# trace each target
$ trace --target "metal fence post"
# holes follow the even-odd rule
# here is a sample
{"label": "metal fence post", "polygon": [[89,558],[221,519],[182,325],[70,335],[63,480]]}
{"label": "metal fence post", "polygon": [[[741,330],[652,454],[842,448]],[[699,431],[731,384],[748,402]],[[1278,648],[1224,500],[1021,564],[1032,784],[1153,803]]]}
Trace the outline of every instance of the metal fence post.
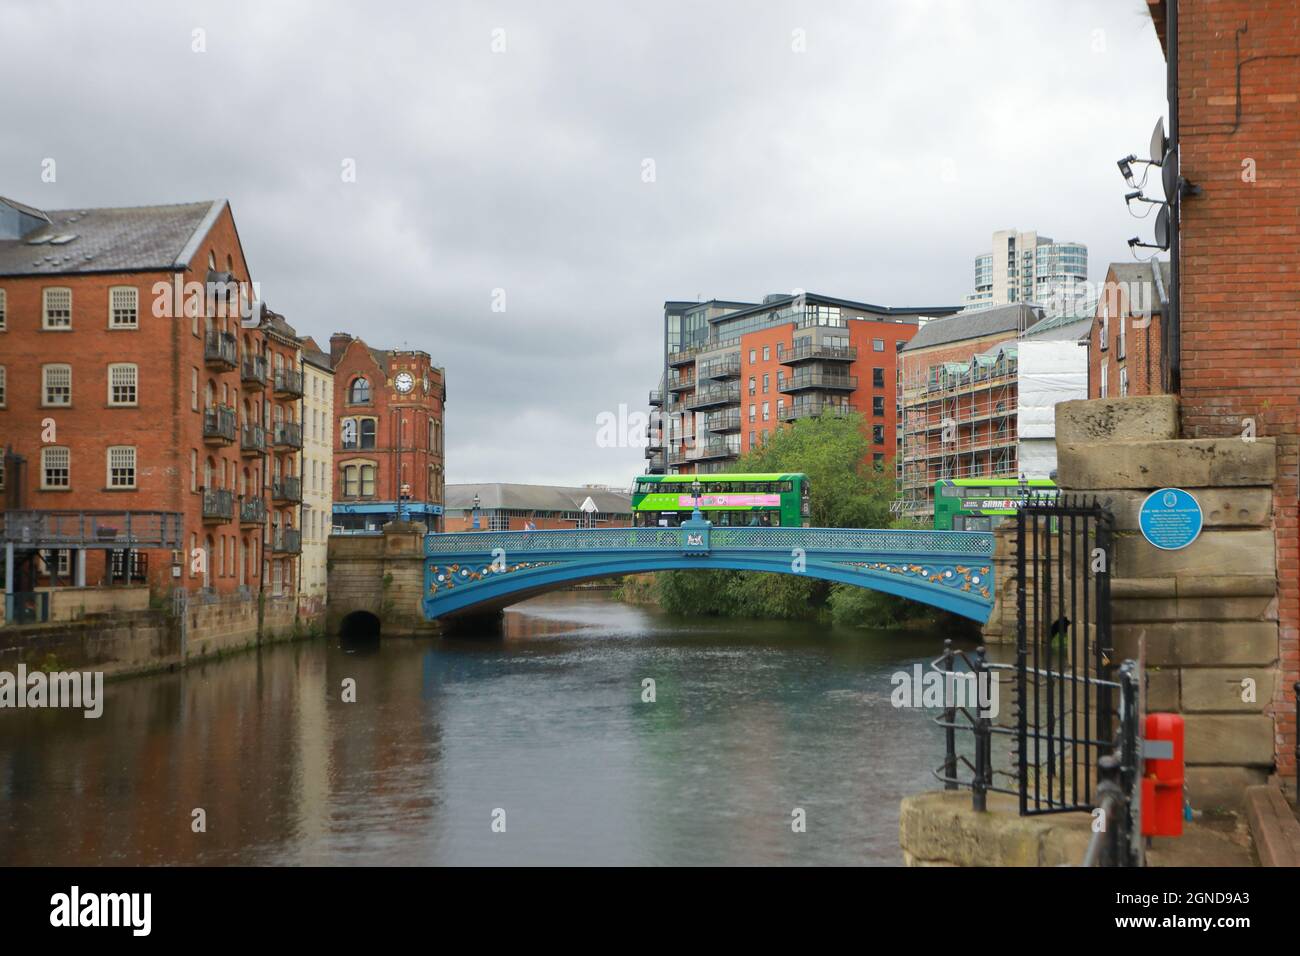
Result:
{"label": "metal fence post", "polygon": [[975,723],[975,768],[972,786],[972,804],[975,811],[984,813],[987,809],[987,793],[992,781],[991,754],[991,719],[985,715],[978,689],[982,686],[984,675],[989,673],[985,666],[986,648],[982,645],[976,648],[976,657],[973,668],[974,677],[976,718]]}
{"label": "metal fence post", "polygon": [[1120,783],[1120,764],[1118,759],[1112,755],[1107,755],[1100,758],[1098,765],[1098,806],[1103,810],[1103,822],[1105,829],[1101,842],[1100,865],[1104,867],[1119,866],[1121,861],[1120,847],[1125,827],[1121,826],[1118,817],[1124,801],[1124,793]]}
{"label": "metal fence post", "polygon": [[943,663],[945,703],[944,715],[945,731],[944,790],[958,790],[955,722],[956,716],[954,701],[952,672],[954,668],[952,645],[951,639],[945,639],[944,644]]}

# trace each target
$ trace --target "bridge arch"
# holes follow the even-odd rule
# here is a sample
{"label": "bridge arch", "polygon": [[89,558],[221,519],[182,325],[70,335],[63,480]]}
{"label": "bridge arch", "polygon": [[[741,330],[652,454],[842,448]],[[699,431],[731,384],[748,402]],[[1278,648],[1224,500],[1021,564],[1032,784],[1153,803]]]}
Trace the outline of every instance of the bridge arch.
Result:
{"label": "bridge arch", "polygon": [[381,619],[375,614],[366,610],[355,610],[344,616],[340,621],[338,632],[341,639],[346,642],[356,642],[361,643],[378,641],[381,635],[382,625]]}
{"label": "bridge arch", "polygon": [[491,610],[582,581],[631,573],[698,568],[748,570],[807,576],[867,588],[918,601],[985,623],[992,609],[994,586],[991,533],[853,529],[753,528],[714,529],[705,527],[645,528],[446,534],[426,537],[425,614],[429,620]]}

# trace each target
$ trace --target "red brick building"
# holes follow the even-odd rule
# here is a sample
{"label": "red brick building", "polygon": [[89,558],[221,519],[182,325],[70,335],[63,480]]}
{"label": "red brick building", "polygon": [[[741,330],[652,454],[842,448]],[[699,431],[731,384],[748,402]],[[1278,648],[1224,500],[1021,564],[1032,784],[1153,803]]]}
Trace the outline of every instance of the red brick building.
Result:
{"label": "red brick building", "polygon": [[1089,398],[1122,397],[1128,395],[1162,394],[1161,357],[1162,315],[1167,311],[1170,274],[1169,262],[1111,263],[1097,306],[1089,340]]}
{"label": "red brick building", "polygon": [[377,529],[399,516],[424,523],[430,531],[441,531],[445,496],[443,421],[446,392],[444,368],[434,366],[428,353],[420,351],[377,350],[347,333],[336,333],[330,337],[330,359],[334,374],[334,526],[347,530]]}
{"label": "red brick building", "polygon": [[1296,731],[1293,683],[1300,674],[1300,539],[1297,528],[1300,380],[1300,181],[1300,4],[1293,0],[1182,0],[1177,5],[1176,49],[1171,49],[1166,2],[1147,0],[1166,58],[1174,63],[1178,87],[1169,136],[1177,136],[1181,176],[1200,190],[1181,199],[1177,301],[1178,367],[1182,434],[1189,438],[1242,435],[1251,426],[1257,436],[1276,438],[1278,458],[1273,510],[1277,570],[1281,676],[1274,695],[1278,770],[1293,773]]}
{"label": "red brick building", "polygon": [[22,571],[32,586],[48,583],[50,574],[91,584],[117,579],[147,581],[156,592],[178,585],[221,592],[271,590],[292,592],[296,578],[297,499],[286,481],[297,476],[295,434],[301,389],[294,332],[259,303],[229,205],[224,201],[116,209],[43,211],[0,198],[0,445],[12,449],[8,467],[24,472],[3,475],[7,508],[41,511],[170,512],[180,514],[180,547],[151,551],[66,549],[26,563]]}

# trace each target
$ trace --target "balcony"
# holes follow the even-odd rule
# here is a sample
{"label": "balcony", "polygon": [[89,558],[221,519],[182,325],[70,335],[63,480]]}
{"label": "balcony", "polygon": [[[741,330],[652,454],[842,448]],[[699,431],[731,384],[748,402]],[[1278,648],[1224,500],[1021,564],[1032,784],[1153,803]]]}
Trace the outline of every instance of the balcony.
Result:
{"label": "balcony", "polygon": [[246,355],[242,360],[241,367],[241,381],[244,385],[256,388],[265,387],[268,382],[268,366],[265,357],[261,356]]}
{"label": "balcony", "polygon": [[240,525],[260,525],[264,523],[267,514],[265,502],[261,497],[242,499],[240,506]]}
{"label": "balcony", "polygon": [[821,372],[801,372],[786,380],[785,384],[778,389],[782,392],[789,393],[811,390],[855,391],[858,386],[858,376],[830,374]]}
{"label": "balcony", "polygon": [[694,459],[700,461],[736,458],[739,454],[739,443],[720,439],[710,439],[697,447]]}
{"label": "balcony", "polygon": [[700,346],[694,346],[683,349],[679,351],[668,354],[667,361],[668,365],[672,367],[682,366],[693,363],[697,354],[702,350]]}
{"label": "balcony", "polygon": [[685,402],[685,407],[689,410],[699,410],[707,408],[738,404],[740,400],[740,391],[739,382],[726,385],[713,385],[697,390],[693,396]]}
{"label": "balcony", "polygon": [[272,479],[272,499],[276,501],[301,502],[302,498],[301,485],[301,479],[297,477],[284,477]]}
{"label": "balcony", "polygon": [[221,370],[232,370],[239,366],[237,354],[237,342],[235,336],[229,333],[213,330],[206,332],[204,342],[204,363],[210,367]]}
{"label": "balcony", "polygon": [[689,390],[696,387],[697,381],[693,375],[688,376],[674,375],[669,378],[668,387],[669,392],[677,392]]}
{"label": "balcony", "polygon": [[243,424],[240,431],[240,440],[241,454],[249,456],[263,455],[267,449],[265,429],[258,425],[252,424]]}
{"label": "balcony", "polygon": [[848,346],[834,346],[814,343],[801,345],[794,349],[786,351],[781,359],[781,364],[791,366],[810,361],[856,362],[858,353],[856,347]]}
{"label": "balcony", "polygon": [[724,433],[739,432],[742,427],[742,417],[739,408],[734,408],[712,413],[706,417],[706,428],[712,433]]}
{"label": "balcony", "polygon": [[741,370],[740,357],[736,355],[699,365],[699,375],[700,379],[722,380],[740,377]]}
{"label": "balcony", "polygon": [[276,370],[274,374],[274,393],[278,395],[288,395],[296,397],[302,397],[304,393],[303,380],[303,373],[292,369],[282,368]]}
{"label": "balcony", "polygon": [[301,553],[301,533],[299,529],[285,528],[276,528],[272,536],[272,553],[293,554]]}
{"label": "balcony", "polygon": [[649,393],[649,399],[648,404],[652,407],[662,407],[664,400],[664,395],[662,390],[651,390]]}
{"label": "balcony", "polygon": [[204,488],[202,492],[202,517],[204,521],[223,522],[230,521],[234,515],[234,501],[233,494],[230,490]]}
{"label": "balcony", "polygon": [[665,469],[664,455],[660,454],[651,456],[647,456],[648,458],[646,469],[648,474],[663,474]]}
{"label": "balcony", "polygon": [[227,445],[235,442],[237,431],[237,420],[234,408],[227,406],[215,406],[206,409],[203,414],[203,433],[204,441],[211,444],[220,444]]}
{"label": "balcony", "polygon": [[846,417],[857,412],[856,406],[851,404],[841,404],[826,402],[801,402],[779,410],[778,417],[781,422],[789,422],[804,418],[818,418],[825,412],[837,417]]}
{"label": "balcony", "polygon": [[275,424],[274,431],[274,446],[279,447],[285,447],[301,449],[303,445],[302,428],[300,424],[292,422],[280,422]]}

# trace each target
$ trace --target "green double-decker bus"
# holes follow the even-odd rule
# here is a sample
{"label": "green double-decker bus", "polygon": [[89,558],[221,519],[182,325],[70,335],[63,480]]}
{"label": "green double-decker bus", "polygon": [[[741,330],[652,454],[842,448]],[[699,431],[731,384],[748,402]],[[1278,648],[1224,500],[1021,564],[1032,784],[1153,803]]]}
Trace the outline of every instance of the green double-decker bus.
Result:
{"label": "green double-decker bus", "polygon": [[635,481],[631,502],[635,525],[642,527],[676,526],[689,517],[695,506],[691,485],[698,479],[700,486],[699,507],[704,516],[716,526],[763,526],[808,527],[810,514],[809,483],[806,475],[799,473],[718,473],[703,475],[641,475]]}
{"label": "green double-decker bus", "polygon": [[934,499],[934,530],[990,531],[1008,517],[1016,514],[1026,491],[1038,496],[1055,493],[1056,485],[1051,479],[1027,479],[1023,482],[1016,478],[958,478],[936,480]]}

